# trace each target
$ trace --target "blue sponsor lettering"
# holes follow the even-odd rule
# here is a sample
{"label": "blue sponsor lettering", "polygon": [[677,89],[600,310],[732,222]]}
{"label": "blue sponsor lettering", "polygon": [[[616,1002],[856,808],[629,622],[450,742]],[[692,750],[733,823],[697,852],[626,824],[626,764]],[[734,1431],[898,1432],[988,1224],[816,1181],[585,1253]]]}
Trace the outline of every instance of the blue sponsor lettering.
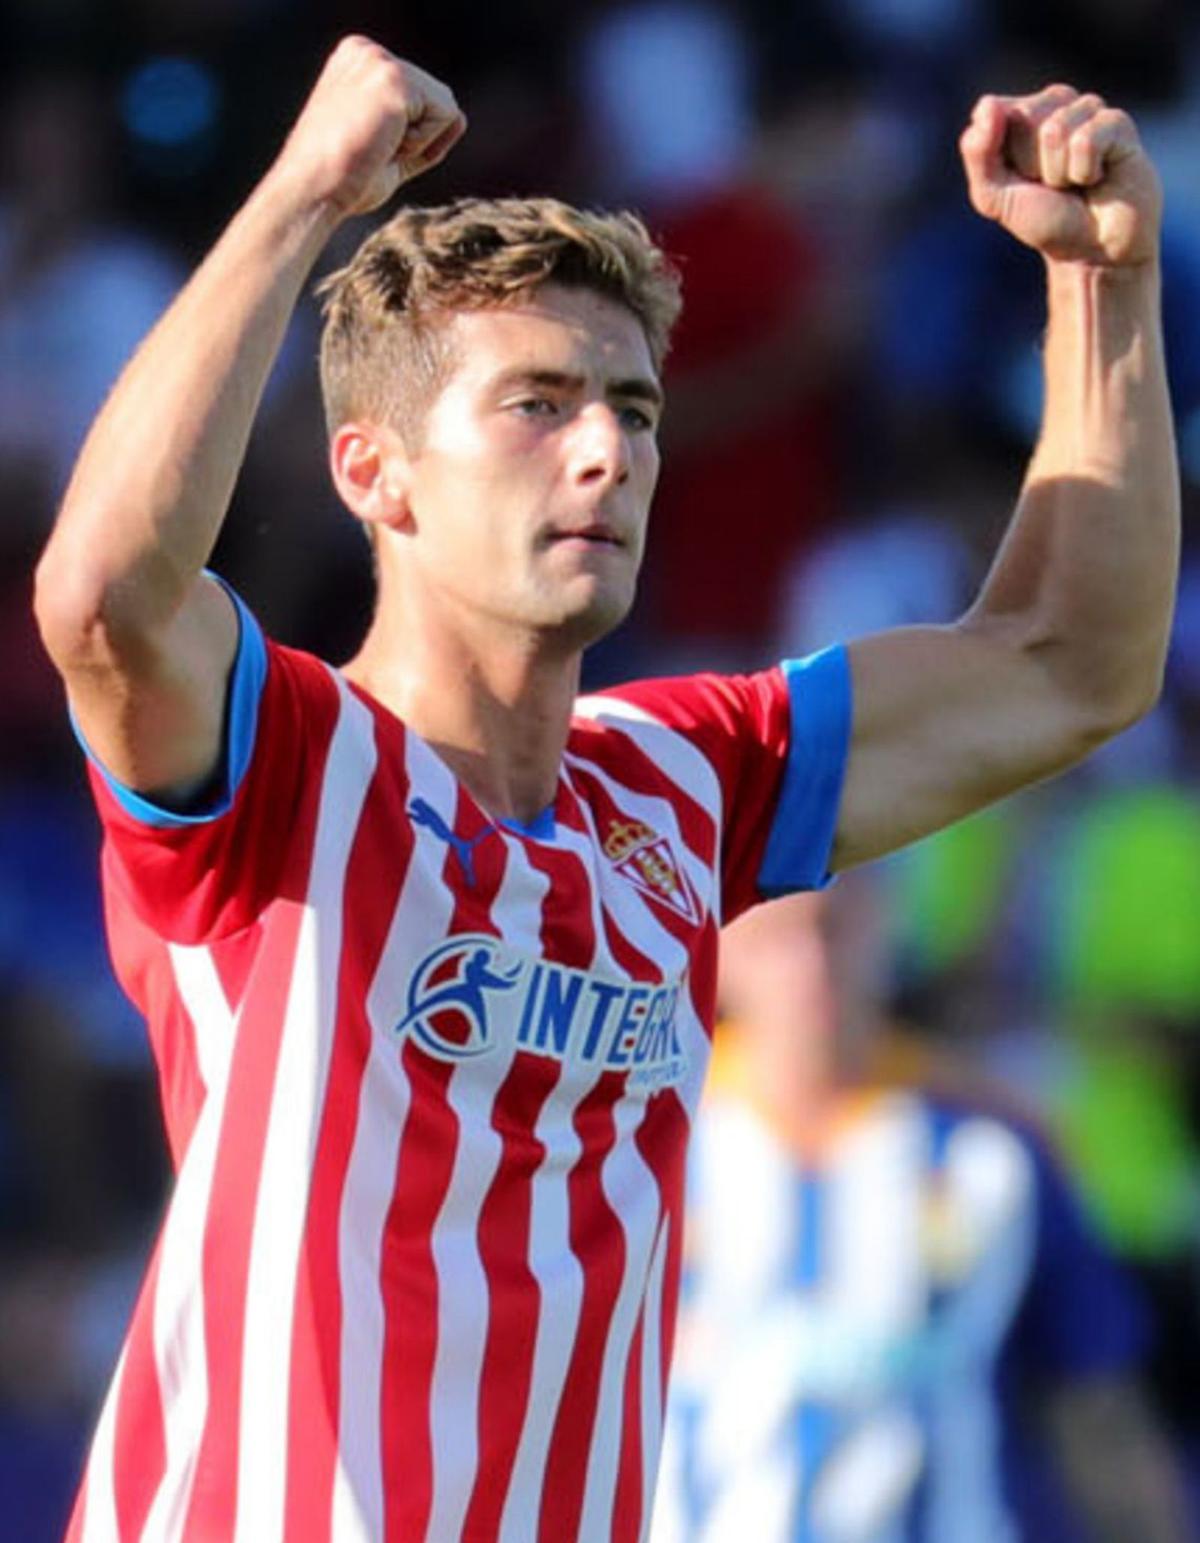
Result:
{"label": "blue sponsor lettering", "polygon": [[611,1066],[623,1066],[627,1065],[641,1029],[645,1011],[645,1001],[651,995],[648,987],[634,986],[627,991],[624,1004],[605,1063]]}
{"label": "blue sponsor lettering", "polygon": [[549,1035],[553,1036],[553,1052],[560,1057],[566,1055],[571,1036],[570,1031],[584,983],[583,975],[566,976],[561,972],[548,967],[546,981],[535,1041],[537,1048],[545,1049]]}
{"label": "blue sponsor lettering", "polygon": [[523,1046],[528,1045],[532,1026],[533,1016],[537,1001],[544,968],[542,963],[534,965],[524,999],[517,1035],[517,1042]]}
{"label": "blue sponsor lettering", "polygon": [[688,1065],[679,1043],[677,1028],[680,982],[659,985],[601,980],[582,970],[514,953],[498,939],[487,935],[466,935],[445,941],[422,959],[409,979],[404,1012],[393,1030],[398,1038],[409,1037],[441,1060],[460,1061],[489,1053],[507,1041],[526,1051],[562,1061],[630,1070],[630,1085],[650,1089],[679,1080]]}
{"label": "blue sponsor lettering", "polygon": [[624,993],[626,988],[606,982],[591,980],[588,987],[596,998],[596,1005],[585,1039],[582,1051],[582,1058],[586,1061],[592,1061],[596,1056],[601,1036],[613,1005]]}

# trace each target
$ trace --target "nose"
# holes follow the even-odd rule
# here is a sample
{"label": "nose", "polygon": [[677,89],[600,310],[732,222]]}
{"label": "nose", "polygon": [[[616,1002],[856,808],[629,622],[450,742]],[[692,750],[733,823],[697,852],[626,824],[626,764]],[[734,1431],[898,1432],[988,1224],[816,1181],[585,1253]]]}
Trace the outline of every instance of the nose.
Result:
{"label": "nose", "polygon": [[570,469],[572,480],[583,485],[603,483],[619,485],[629,476],[629,452],[628,437],[615,412],[607,403],[597,401],[585,404],[576,415],[570,445]]}

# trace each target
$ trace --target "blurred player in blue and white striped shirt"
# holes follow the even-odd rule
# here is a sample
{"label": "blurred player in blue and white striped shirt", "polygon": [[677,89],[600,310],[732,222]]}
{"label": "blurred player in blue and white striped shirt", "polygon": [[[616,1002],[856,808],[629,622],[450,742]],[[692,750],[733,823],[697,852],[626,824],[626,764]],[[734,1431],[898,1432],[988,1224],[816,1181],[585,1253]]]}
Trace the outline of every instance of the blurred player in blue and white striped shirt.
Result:
{"label": "blurred player in blue and white striped shirt", "polygon": [[[860,875],[823,895],[796,896],[759,909],[725,932],[721,992],[732,1020],[694,1140],[683,1303],[653,1543],[1008,1543],[1091,1538],[1181,1540],[1187,1535],[1171,1459],[1136,1388],[1146,1328],[1138,1301],[1092,1237],[1056,1163],[1034,1129],[981,1101],[872,1074],[883,1037],[883,935],[877,897]],[[1047,1436],[1068,1509],[1051,1520],[1044,1486],[1035,1518],[1028,1497]]]}

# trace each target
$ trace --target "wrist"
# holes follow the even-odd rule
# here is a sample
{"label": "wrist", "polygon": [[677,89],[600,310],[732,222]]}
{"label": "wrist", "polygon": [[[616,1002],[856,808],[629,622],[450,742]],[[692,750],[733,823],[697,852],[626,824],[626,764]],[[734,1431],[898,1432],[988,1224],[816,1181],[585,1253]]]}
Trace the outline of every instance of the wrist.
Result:
{"label": "wrist", "polygon": [[1161,282],[1161,267],[1157,253],[1141,261],[1119,264],[1111,264],[1078,259],[1044,257],[1047,284],[1052,298],[1057,294],[1067,295],[1077,293],[1124,295],[1141,290],[1149,294],[1156,294]]}
{"label": "wrist", "polygon": [[307,250],[313,261],[346,217],[346,212],[335,199],[322,193],[311,181],[298,177],[285,161],[277,160],[267,171],[248,199],[246,209],[260,220],[272,239],[287,250]]}

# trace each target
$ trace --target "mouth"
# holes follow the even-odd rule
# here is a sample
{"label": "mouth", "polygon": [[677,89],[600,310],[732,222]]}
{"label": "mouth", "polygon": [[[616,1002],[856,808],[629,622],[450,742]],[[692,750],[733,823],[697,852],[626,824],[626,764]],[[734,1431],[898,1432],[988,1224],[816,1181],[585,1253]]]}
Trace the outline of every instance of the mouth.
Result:
{"label": "mouth", "polygon": [[576,529],[552,531],[547,536],[547,543],[553,545],[568,543],[590,547],[622,549],[626,544],[612,527],[601,523],[593,523]]}

